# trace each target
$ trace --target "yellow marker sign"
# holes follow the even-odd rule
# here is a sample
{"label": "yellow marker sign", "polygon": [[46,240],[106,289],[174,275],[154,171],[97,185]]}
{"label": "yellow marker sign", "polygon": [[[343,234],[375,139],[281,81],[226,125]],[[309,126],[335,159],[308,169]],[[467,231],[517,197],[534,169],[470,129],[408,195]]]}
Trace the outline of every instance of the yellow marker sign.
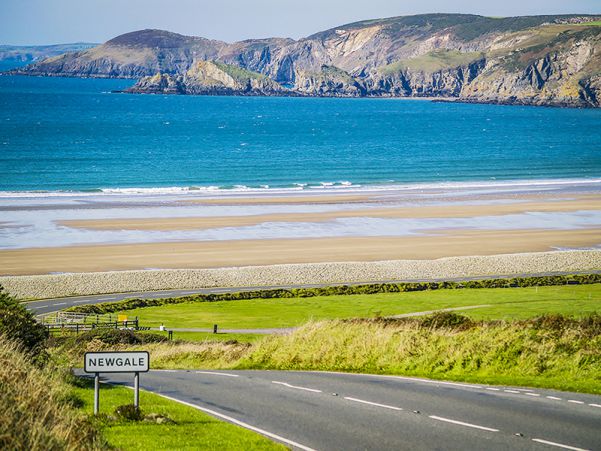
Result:
{"label": "yellow marker sign", "polygon": [[128,316],[127,315],[119,314],[118,317],[118,322],[123,322],[128,320]]}

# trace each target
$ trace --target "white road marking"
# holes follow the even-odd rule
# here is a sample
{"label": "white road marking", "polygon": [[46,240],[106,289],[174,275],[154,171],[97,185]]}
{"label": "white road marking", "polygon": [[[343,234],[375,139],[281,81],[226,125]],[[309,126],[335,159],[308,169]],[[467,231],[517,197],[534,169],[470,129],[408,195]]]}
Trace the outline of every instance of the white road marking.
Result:
{"label": "white road marking", "polygon": [[398,411],[402,411],[403,409],[402,408],[388,405],[372,402],[351,397],[344,397],[344,399],[356,402],[375,406],[389,409]]}
{"label": "white road marking", "polygon": [[62,303],[57,303],[53,304],[53,306],[66,305],[66,303],[64,302]]}
{"label": "white road marking", "polygon": [[116,299],[114,298],[100,298],[96,300],[100,301],[104,301]]}
{"label": "white road marking", "polygon": [[592,403],[587,405],[589,405],[589,406],[601,408],[601,405]]}
{"label": "white road marking", "polygon": [[299,386],[295,386],[284,382],[276,381],[272,381],[273,384],[276,384],[286,386],[286,387],[301,390],[318,393],[322,393],[322,391],[317,389],[308,388]]}
{"label": "white road marking", "polygon": [[72,302],[76,303],[82,303],[87,301],[89,300],[79,300],[75,301]]}
{"label": "white road marking", "polygon": [[532,441],[544,444],[561,448],[566,449],[577,451],[587,451],[587,450],[580,448],[562,444],[545,440],[541,439],[535,439],[532,439]]}
{"label": "white road marking", "polygon": [[346,373],[338,371],[308,371],[314,373],[337,374],[348,376],[365,376],[387,378],[414,381],[426,383],[461,387],[474,388],[479,389],[483,388],[482,386],[452,382],[437,380],[424,379],[415,377],[411,377],[390,375],[368,374],[350,373]]}
{"label": "white road marking", "polygon": [[181,294],[195,294],[198,292],[194,291],[188,291],[184,292],[181,292]]}
{"label": "white road marking", "polygon": [[499,388],[487,387],[486,390],[495,391],[500,391],[500,389]]}
{"label": "white road marking", "polygon": [[47,303],[46,305],[35,306],[38,308],[41,308],[48,307]]}
{"label": "white road marking", "polygon": [[515,390],[504,390],[504,392],[518,394],[520,394],[520,392]]}
{"label": "white road marking", "polygon": [[562,400],[562,398],[551,396],[546,396],[547,399],[556,400]]}
{"label": "white road marking", "polygon": [[540,396],[540,394],[534,393],[525,393],[526,395],[538,397]]}
{"label": "white road marking", "polygon": [[584,404],[584,402],[583,401],[575,400],[568,400],[569,403],[580,404]]}
{"label": "white road marking", "polygon": [[206,374],[222,376],[229,377],[239,377],[239,375],[235,374],[225,373],[206,371],[197,371],[194,373],[201,374]]}
{"label": "white road marking", "polygon": [[[281,436],[256,427],[249,424],[207,408],[202,407],[188,402],[184,401],[156,392],[151,392],[166,399],[168,399],[196,409],[225,420],[229,422],[258,433],[275,440],[305,451],[316,451],[316,450]],[[127,386],[127,388],[133,389],[133,387]]]}
{"label": "white road marking", "polygon": [[430,418],[441,421],[459,425],[478,429],[493,432],[497,432],[500,430],[496,429],[482,426],[464,422],[436,416],[430,415],[429,418]]}

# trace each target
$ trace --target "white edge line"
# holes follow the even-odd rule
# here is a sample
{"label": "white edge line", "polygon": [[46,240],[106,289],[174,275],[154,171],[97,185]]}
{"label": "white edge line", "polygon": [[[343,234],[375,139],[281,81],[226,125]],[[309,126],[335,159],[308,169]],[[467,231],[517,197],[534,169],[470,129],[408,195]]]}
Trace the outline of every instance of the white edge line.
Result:
{"label": "white edge line", "polygon": [[[207,408],[206,408],[159,393],[147,391],[161,397],[168,399],[204,412],[222,419],[237,425],[278,441],[300,449],[304,451],[316,451],[315,449],[308,447],[296,442],[278,435],[256,427],[249,424],[228,416]],[[124,386],[132,390],[135,389],[130,386]]]}
{"label": "white edge line", "polygon": [[534,438],[532,441],[540,443],[558,447],[560,448],[572,450],[577,451],[588,451],[584,449],[558,443],[545,440],[541,439]]}
{"label": "white edge line", "polygon": [[236,374],[225,373],[206,371],[195,371],[196,374],[206,374],[222,376],[229,377],[234,377],[236,378],[240,376]]}
{"label": "white edge line", "polygon": [[398,411],[402,411],[403,409],[402,408],[388,405],[372,402],[351,397],[344,397],[344,399],[356,402],[375,406],[389,409]]}
{"label": "white edge line", "polygon": [[317,389],[308,388],[299,386],[295,386],[285,382],[276,381],[272,381],[273,384],[276,384],[286,386],[286,387],[301,390],[318,393],[322,393],[322,391]]}
{"label": "white edge line", "polygon": [[437,416],[431,415],[430,414],[429,418],[441,421],[450,423],[478,429],[493,432],[497,432],[500,430],[496,429],[482,426],[464,422],[459,421]]}
{"label": "white edge line", "polygon": [[428,379],[413,377],[393,375],[375,374],[351,373],[342,372],[338,371],[318,371],[314,370],[312,371],[305,371],[310,373],[333,374],[338,374],[350,376],[361,376],[389,378],[396,379],[420,382],[434,384],[440,384],[444,385],[462,387],[479,389],[484,388],[480,385],[466,384],[446,381],[440,380]]}

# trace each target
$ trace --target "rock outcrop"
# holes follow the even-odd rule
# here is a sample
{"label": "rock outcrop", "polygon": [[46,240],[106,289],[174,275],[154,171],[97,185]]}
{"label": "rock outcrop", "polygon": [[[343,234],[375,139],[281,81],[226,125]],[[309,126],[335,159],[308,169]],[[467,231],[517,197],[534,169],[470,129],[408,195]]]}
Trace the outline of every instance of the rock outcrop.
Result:
{"label": "rock outcrop", "polygon": [[273,95],[331,96],[448,97],[466,101],[588,107],[599,107],[601,100],[601,26],[594,22],[595,16],[572,15],[496,18],[459,14],[430,14],[357,22],[321,32],[299,40],[275,38],[242,41],[233,44],[156,30],[144,30],[119,36],[98,47],[47,59],[12,72],[33,75],[140,78],[139,82],[129,91],[141,93]]}
{"label": "rock outcrop", "polygon": [[165,74],[161,73],[143,78],[126,92],[135,93],[217,95],[286,95],[289,91],[274,81],[263,75],[234,66],[210,61],[198,61],[183,74]]}

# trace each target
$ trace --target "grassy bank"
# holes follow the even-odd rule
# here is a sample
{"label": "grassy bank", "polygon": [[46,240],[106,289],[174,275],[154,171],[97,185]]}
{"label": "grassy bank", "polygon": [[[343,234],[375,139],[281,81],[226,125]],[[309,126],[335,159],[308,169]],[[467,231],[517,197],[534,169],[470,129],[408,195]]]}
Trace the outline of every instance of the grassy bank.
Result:
{"label": "grassy bank", "polygon": [[[101,389],[101,415],[96,423],[109,444],[123,450],[174,449],[181,450],[190,449],[237,450],[283,450],[288,448],[271,441],[258,434],[216,419],[198,410],[144,391],[140,391],[140,407],[147,420],[138,421],[109,419],[117,407],[132,403],[133,391],[124,387],[102,384]],[[93,387],[82,387],[75,390],[75,394],[83,400],[82,408],[90,413],[93,408]]]}
{"label": "grassy bank", "polygon": [[106,443],[84,414],[77,410],[79,403],[77,397],[73,396],[69,385],[65,382],[63,373],[57,368],[42,368],[33,365],[25,355],[17,349],[15,343],[6,339],[4,335],[0,334],[0,449],[11,450],[95,450],[106,449]]}
{"label": "grassy bank", "polygon": [[140,317],[140,324],[156,327],[163,323],[167,328],[212,328],[213,324],[218,324],[220,328],[270,328],[299,326],[311,320],[316,320],[387,316],[443,309],[482,306],[461,312],[475,319],[525,319],[546,314],[556,314],[581,316],[601,311],[601,284],[588,285],[570,285],[504,289],[500,288],[489,289],[435,290],[408,292],[353,295],[319,296],[302,298],[252,299],[236,302],[225,301],[180,303],[126,310],[127,315]]}
{"label": "grassy bank", "polygon": [[[74,363],[81,365],[81,357],[86,350],[113,349],[142,349],[150,351],[152,368],[190,369],[195,368],[267,369],[340,371],[404,375],[505,385],[522,385],[601,394],[601,316],[597,314],[575,319],[556,315],[522,321],[475,321],[463,316],[447,313],[413,319],[386,320],[382,319],[335,320],[309,323],[287,336],[268,336],[251,344],[215,342],[194,343],[160,342],[129,344],[127,339],[115,340],[98,339],[64,342],[55,352],[70,356]],[[124,335],[132,332],[116,331],[110,333]]]}
{"label": "grassy bank", "polygon": [[259,342],[234,365],[238,368],[257,368],[340,371],[392,374],[505,385],[523,385],[593,393],[601,393],[601,316],[597,315],[581,320],[571,320],[559,316],[511,323],[458,321],[456,325],[435,325],[427,318],[421,321],[398,322],[366,321],[337,321],[309,324],[290,336],[273,337]]}

